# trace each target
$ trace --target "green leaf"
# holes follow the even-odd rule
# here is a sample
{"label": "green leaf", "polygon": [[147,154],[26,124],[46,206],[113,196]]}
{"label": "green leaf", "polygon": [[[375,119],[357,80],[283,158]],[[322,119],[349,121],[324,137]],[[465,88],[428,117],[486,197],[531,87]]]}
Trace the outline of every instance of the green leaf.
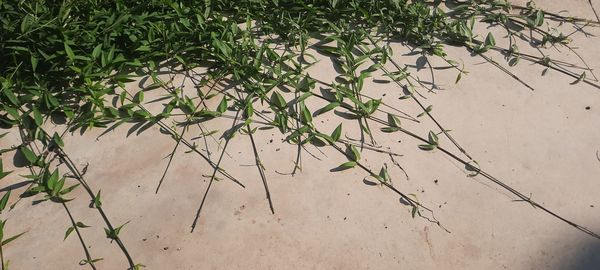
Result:
{"label": "green leaf", "polygon": [[32,67],[32,71],[34,71],[35,72],[37,68],[38,64],[38,59],[34,56],[32,55],[30,58],[31,63]]}
{"label": "green leaf", "polygon": [[306,124],[311,123],[312,121],[312,115],[311,113],[305,105],[304,105],[302,106],[301,107],[301,121]]}
{"label": "green leaf", "polygon": [[310,92],[306,92],[308,93],[305,93],[298,98],[297,101],[297,102],[301,102],[308,98],[308,97],[312,96],[312,93]]}
{"label": "green leaf", "polygon": [[38,160],[38,156],[35,154],[28,148],[24,146],[23,146],[18,149],[21,151],[21,152],[25,157],[30,164],[34,164]]}
{"label": "green leaf", "polygon": [[56,168],[51,175],[48,178],[46,182],[46,186],[49,190],[53,191],[55,187],[58,182],[58,171]]}
{"label": "green leaf", "polygon": [[395,127],[384,127],[380,129],[383,132],[387,133],[391,133],[396,132],[401,130],[401,128]]}
{"label": "green leaf", "polygon": [[100,208],[102,206],[101,197],[101,191],[100,189],[95,197],[94,195],[93,204],[96,208]]}
{"label": "green leaf", "polygon": [[280,109],[284,109],[287,105],[287,103],[281,94],[277,91],[273,91],[273,92],[270,99],[272,104],[276,107]]}
{"label": "green leaf", "polygon": [[361,157],[360,152],[354,145],[349,145],[350,154],[349,158],[353,161],[359,161]]}
{"label": "green leaf", "polygon": [[438,147],[435,145],[427,144],[423,144],[418,146],[419,148],[420,149],[426,151],[430,151],[435,149]]}
{"label": "green leaf", "polygon": [[119,97],[121,105],[124,105],[124,103],[127,97],[127,93],[128,92],[124,91],[120,93]]}
{"label": "green leaf", "polygon": [[8,190],[3,196],[1,200],[0,198],[0,214],[4,210],[8,202],[11,192],[11,190]]}
{"label": "green leaf", "polygon": [[22,19],[20,26],[21,33],[24,34],[28,31],[30,24],[30,16],[28,15]]}
{"label": "green leaf", "polygon": [[68,46],[67,42],[64,42],[64,48],[67,55],[70,60],[73,61],[75,60],[75,55],[73,51],[69,45]]}
{"label": "green leaf", "polygon": [[386,168],[387,167],[382,167],[380,170],[379,175],[377,176],[381,177],[381,180],[382,178],[384,182],[390,181],[389,180],[391,179]]}
{"label": "green leaf", "polygon": [[416,205],[413,205],[412,207],[411,214],[412,218],[415,218],[417,213],[418,213],[418,209]]}
{"label": "green leaf", "polygon": [[357,162],[353,161],[350,161],[346,162],[338,166],[340,170],[344,170],[352,168],[356,166],[357,164]]}
{"label": "green leaf", "polygon": [[102,51],[102,44],[98,44],[93,50],[92,53],[92,57],[93,59],[97,59],[100,55]]}
{"label": "green leaf", "polygon": [[27,190],[22,194],[21,193],[21,197],[30,197],[35,195],[45,190],[45,187],[40,185],[41,186],[36,186],[31,188]]}
{"label": "green leaf", "polygon": [[151,50],[151,48],[150,47],[146,45],[143,45],[139,47],[135,50],[137,51],[142,52],[150,52]]}
{"label": "green leaf", "polygon": [[76,222],[76,226],[80,228],[85,228],[92,227],[84,224],[85,223],[80,222]]}
{"label": "green leaf", "polygon": [[321,133],[316,132],[315,135],[316,135],[315,139],[320,142],[322,142],[323,141],[318,138],[323,138],[325,140],[330,144],[332,144],[336,142],[328,135]]}
{"label": "green leaf", "polygon": [[417,117],[421,117],[426,114],[432,111],[433,105],[429,105],[428,108],[427,106],[423,113],[421,113],[418,115],[417,116]]}
{"label": "green leaf", "polygon": [[52,189],[51,195],[54,197],[58,197],[57,196],[62,189],[64,185],[66,179],[64,177],[59,180],[58,180]]}
{"label": "green leaf", "polygon": [[6,171],[5,173],[3,166],[1,158],[0,160],[0,179],[2,179],[11,173],[13,172],[11,171]]}
{"label": "green leaf", "polygon": [[[3,91],[5,95],[14,105],[18,106],[20,105],[19,101],[17,97],[12,90],[10,86],[8,87],[2,87],[2,93]],[[5,108],[7,108],[6,105]]]}
{"label": "green leaf", "polygon": [[340,105],[340,103],[336,102],[332,102],[324,107],[318,110],[317,109],[316,115],[319,115],[327,112],[331,110],[332,110]]}
{"label": "green leaf", "polygon": [[4,246],[20,237],[21,236],[27,232],[23,232],[21,233],[16,235],[8,238],[8,239],[2,241],[1,244],[3,246]]}
{"label": "green leaf", "polygon": [[58,146],[62,148],[63,146],[64,148],[64,143],[61,137],[58,133],[54,132],[56,133],[54,133],[52,138],[54,143]]}
{"label": "green leaf", "polygon": [[392,114],[388,113],[387,116],[388,125],[391,127],[394,127],[399,128],[401,124],[399,118]]}
{"label": "green leaf", "polygon": [[79,183],[74,185],[73,185],[60,191],[59,193],[60,195],[64,195],[69,193],[79,186],[80,185]]}
{"label": "green leaf", "polygon": [[332,140],[335,142],[336,142],[340,139],[342,130],[342,124],[339,124],[332,133],[331,136]]}
{"label": "green leaf", "polygon": [[306,92],[314,88],[315,86],[316,81],[309,76],[308,75],[304,77],[300,82],[297,89],[298,90],[302,92]]}
{"label": "green leaf", "polygon": [[459,72],[456,78],[455,83],[456,84],[461,80],[462,76],[462,72]]}
{"label": "green leaf", "polygon": [[141,90],[139,91],[134,95],[133,99],[133,103],[137,104],[141,104],[143,102],[144,98],[144,92],[145,91]]}
{"label": "green leaf", "polygon": [[226,111],[228,107],[227,100],[226,96],[223,96],[223,97],[217,108],[217,113],[218,111],[221,115],[222,114]]}
{"label": "green leaf", "polygon": [[254,110],[253,106],[251,102],[246,103],[245,116],[248,120],[249,119],[253,116]]}
{"label": "green leaf", "polygon": [[3,238],[3,233],[4,233],[3,231],[6,221],[7,220],[0,220],[0,240],[4,239]]}
{"label": "green leaf", "polygon": [[485,43],[484,43],[486,47],[492,47],[496,45],[495,39],[492,33],[491,32],[487,34],[485,41]]}
{"label": "green leaf", "polygon": [[68,237],[74,230],[76,228],[72,227],[70,227],[66,230],[65,235],[63,241],[65,241]]}
{"label": "green leaf", "polygon": [[439,141],[437,134],[433,133],[435,132],[430,131],[428,135],[428,139],[430,144],[434,145],[438,145],[438,141]]}
{"label": "green leaf", "polygon": [[112,230],[105,228],[105,231],[107,238],[115,240],[117,240],[121,229],[126,225],[130,222],[129,221],[121,225],[113,230]]}
{"label": "green leaf", "polygon": [[33,107],[33,117],[35,122],[37,126],[41,126],[43,123],[43,118],[41,114],[37,108],[38,107]]}
{"label": "green leaf", "polygon": [[535,26],[541,26],[543,24],[544,20],[544,12],[541,10],[537,10],[535,20],[534,22]]}

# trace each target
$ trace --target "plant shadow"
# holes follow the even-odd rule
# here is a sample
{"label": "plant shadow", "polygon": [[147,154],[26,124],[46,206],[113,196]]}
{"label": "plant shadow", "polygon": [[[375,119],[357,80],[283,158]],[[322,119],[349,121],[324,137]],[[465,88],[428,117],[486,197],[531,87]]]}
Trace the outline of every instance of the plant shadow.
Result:
{"label": "plant shadow", "polygon": [[595,239],[588,242],[580,243],[574,248],[577,248],[578,252],[575,257],[568,258],[563,265],[560,266],[560,269],[575,270],[585,270],[600,269],[600,240]]}

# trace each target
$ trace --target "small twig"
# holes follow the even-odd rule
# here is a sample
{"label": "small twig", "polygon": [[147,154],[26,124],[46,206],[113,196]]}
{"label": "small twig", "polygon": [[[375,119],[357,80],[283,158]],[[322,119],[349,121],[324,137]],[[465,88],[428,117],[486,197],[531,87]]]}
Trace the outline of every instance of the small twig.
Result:
{"label": "small twig", "polygon": [[[191,231],[192,233],[195,229],[205,202],[212,185],[214,181],[223,157],[231,138],[229,137],[225,137],[225,144],[222,151],[216,164],[216,166],[214,166],[213,172],[210,178],[209,183],[205,191],[200,205],[197,211],[193,222],[191,227]],[[235,126],[237,122],[240,111],[241,110],[238,110],[235,117],[231,127],[233,129]]]}
{"label": "small twig", "polygon": [[274,214],[274,210],[272,201],[266,178],[264,171],[264,169],[257,150],[256,144],[253,137],[252,132],[250,125],[249,123],[247,126],[247,130],[252,146],[257,167],[261,177],[265,190],[266,194],[272,214]]}

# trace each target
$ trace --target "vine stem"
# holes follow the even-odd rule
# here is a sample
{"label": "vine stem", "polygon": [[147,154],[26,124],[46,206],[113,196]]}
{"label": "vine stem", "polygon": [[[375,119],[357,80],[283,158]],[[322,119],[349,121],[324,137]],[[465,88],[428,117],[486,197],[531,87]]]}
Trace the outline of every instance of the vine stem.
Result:
{"label": "vine stem", "polygon": [[89,264],[92,269],[95,270],[97,269],[93,260],[91,256],[84,240],[75,220],[74,219],[70,211],[65,202],[61,203],[68,215],[72,225],[84,250],[85,255],[87,260],[87,264]]}
{"label": "vine stem", "polygon": [[[64,161],[67,166],[72,172],[87,192],[93,201],[96,199],[96,195],[95,195],[85,179],[82,174],[74,163],[64,150],[59,146],[57,150],[60,158]],[[129,252],[120,237],[117,236],[113,239],[117,244],[126,258],[131,269],[135,269],[136,265],[133,260]],[[108,218],[106,214],[101,206],[95,206],[100,215],[110,231],[114,231],[114,227]]]}
{"label": "vine stem", "polygon": [[[197,211],[193,222],[191,228],[191,233],[195,230],[197,223],[200,217],[201,211],[202,210],[209,192],[213,183],[220,166],[223,157],[226,151],[228,145],[230,141],[230,138],[226,138],[226,141],[215,167],[214,168],[208,185],[205,191],[200,205]],[[239,114],[240,111],[237,111],[236,115],[232,124],[232,129],[234,128],[238,118]]]}
{"label": "vine stem", "polygon": [[[86,191],[92,200],[92,201],[96,199],[96,196],[87,182],[84,178],[83,175],[69,156],[62,147],[56,145],[55,151],[59,158],[64,162],[67,167],[73,174],[77,180]],[[126,258],[130,267],[132,270],[137,267],[132,258],[130,254],[122,241],[117,235],[114,240],[117,244]],[[104,222],[110,231],[114,231],[114,227],[108,218],[106,214],[101,206],[96,206],[97,211],[98,211]],[[48,141],[52,141],[52,139],[49,135],[43,128],[39,127],[40,130],[44,135]]]}
{"label": "vine stem", "polygon": [[[73,216],[70,211],[65,202],[61,202],[61,204],[65,210],[73,227],[77,234],[87,260],[87,262],[93,270],[97,269],[95,265],[81,233]],[[39,175],[48,172],[49,167],[52,163],[59,155],[55,152],[51,159],[47,162],[45,162],[44,168],[40,168],[40,172],[36,173],[32,166],[29,166],[30,173]],[[49,151],[47,145],[43,150],[37,149],[41,152],[39,156],[47,155],[48,151]],[[23,141],[25,139],[25,135],[22,129],[20,133]],[[60,135],[61,139],[64,136],[65,132]],[[42,130],[43,134],[47,134],[46,132]],[[32,182],[31,186],[35,184],[35,182]]]}
{"label": "vine stem", "polygon": [[[600,235],[581,225],[569,220],[568,219],[541,205],[509,185],[498,179],[486,171],[482,169],[474,167],[471,162],[459,157],[443,147],[437,146],[436,148],[449,157],[462,164],[467,168],[482,176],[487,179],[516,196],[521,200],[529,203],[536,208],[540,209],[548,214],[569,225],[597,239],[600,239]],[[403,128],[397,127],[399,131],[424,143],[429,143],[428,140],[410,131]],[[387,121],[373,116],[368,116],[371,120],[387,127],[392,127]],[[353,111],[353,106],[343,102],[339,105],[348,110]],[[315,96],[327,101],[332,102],[332,101],[318,94],[312,94]]]}

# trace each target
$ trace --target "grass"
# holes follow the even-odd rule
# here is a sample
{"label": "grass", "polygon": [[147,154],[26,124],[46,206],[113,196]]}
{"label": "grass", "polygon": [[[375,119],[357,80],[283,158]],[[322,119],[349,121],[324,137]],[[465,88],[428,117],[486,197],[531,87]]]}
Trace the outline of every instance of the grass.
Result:
{"label": "grass", "polygon": [[[298,151],[291,175],[302,169],[302,156],[308,144],[330,147],[347,159],[337,170],[357,168],[381,185],[396,193],[410,208],[413,217],[421,217],[442,227],[431,209],[420,203],[414,196],[395,187],[385,165],[377,174],[361,160],[361,151],[378,149],[375,134],[412,137],[421,143],[417,147],[425,151],[438,151],[465,165],[471,176],[483,177],[542,211],[595,238],[600,238],[597,234],[559,215],[483,170],[467,151],[434,116],[433,107],[424,105],[421,90],[436,91],[414,76],[415,69],[397,62],[391,45],[400,43],[417,54],[439,58],[456,73],[456,84],[468,71],[446,53],[445,46],[457,46],[486,61],[530,90],[534,88],[510,69],[524,60],[544,67],[544,75],[550,70],[573,79],[573,84],[584,83],[600,89],[593,72],[570,44],[570,36],[599,25],[598,21],[572,17],[539,9],[533,2],[520,6],[501,1],[458,1],[348,0],[279,1],[275,0],[233,1],[218,0],[192,1],[153,0],[141,5],[120,1],[83,0],[63,1],[38,0],[34,1],[0,1],[0,127],[11,133],[18,132],[21,144],[1,150],[3,157],[14,152],[26,158],[31,175],[24,176],[31,183],[23,189],[5,191],[0,202],[0,210],[5,210],[12,194],[19,192],[19,198],[33,197],[37,202],[60,203],[72,223],[65,233],[65,238],[76,231],[85,257],[81,262],[94,270],[99,259],[90,255],[80,230],[88,228],[69,211],[69,193],[83,187],[104,223],[107,238],[116,244],[127,260],[129,269],[138,269],[143,265],[136,262],[119,236],[124,225],[115,225],[102,207],[101,191],[94,188],[64,149],[63,136],[69,132],[85,132],[94,128],[112,130],[127,122],[135,125],[128,133],[139,133],[156,124],[175,144],[156,190],[158,194],[177,150],[183,146],[214,168],[192,225],[193,230],[215,180],[223,177],[245,187],[240,181],[220,167],[229,142],[237,136],[246,138],[262,182],[270,210],[275,211],[255,137],[264,128],[278,129]],[[407,93],[401,97],[416,103],[424,112],[415,118],[381,100],[366,96],[364,82],[375,74],[387,77]],[[231,128],[220,132],[224,143],[216,161],[184,136],[192,125],[204,130],[203,122],[230,119],[233,112]],[[357,122],[361,135],[358,143],[342,138],[343,127],[340,123],[332,133],[321,131],[315,119],[334,110]],[[340,74],[329,83],[309,77],[307,70],[316,60],[313,52],[330,56]],[[419,135],[405,128],[400,121],[419,122],[418,117],[429,117],[436,126],[427,135]],[[144,92],[162,91],[162,112],[153,114],[145,106]],[[213,83],[209,90],[189,95],[172,81],[175,74],[182,75],[199,89]],[[544,51],[548,48],[565,48],[577,56],[573,63],[551,59]],[[3,270],[9,268],[1,249],[19,236],[3,237],[4,219],[0,224],[0,256]],[[128,84],[144,76],[150,77],[151,85],[142,91],[132,92]],[[505,32],[508,45],[501,47],[492,32],[478,34],[486,27]],[[63,118],[64,133],[49,133],[46,128]],[[312,111],[307,104],[312,100],[323,100],[327,105]],[[507,65],[490,58],[493,51],[504,54]],[[520,52],[523,45],[537,49],[539,56]],[[447,138],[460,154],[442,145],[440,137]],[[220,99],[216,110],[205,106],[208,99]],[[576,31],[562,34],[559,25],[572,25]],[[318,84],[327,87],[331,95],[327,97],[316,90]],[[166,81],[158,75],[167,68],[172,76]],[[17,177],[4,171],[0,162],[0,178]],[[231,84],[229,89],[216,89],[219,82]],[[393,159],[393,152],[377,150]],[[203,131],[200,137],[216,139]],[[432,76],[437,71],[427,62]],[[19,199],[9,207],[18,206]],[[262,109],[266,104],[269,114]]]}

